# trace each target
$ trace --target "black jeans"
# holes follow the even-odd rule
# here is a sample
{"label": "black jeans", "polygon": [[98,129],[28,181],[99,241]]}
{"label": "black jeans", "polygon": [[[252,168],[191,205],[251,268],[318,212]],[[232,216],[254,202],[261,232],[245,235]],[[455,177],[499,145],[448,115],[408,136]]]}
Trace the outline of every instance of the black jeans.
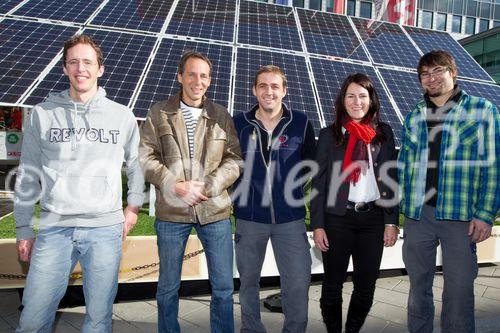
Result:
{"label": "black jeans", "polygon": [[321,303],[327,305],[334,305],[342,302],[342,289],[347,273],[348,266],[351,255],[353,259],[353,290],[350,307],[354,306],[367,314],[373,302],[376,280],[378,276],[383,250],[383,241],[384,229],[383,212],[381,208],[377,208],[367,213],[358,213],[353,210],[347,210],[346,215],[342,216],[325,214],[325,229],[329,242],[330,247],[327,252],[323,252],[324,278],[322,289]]}

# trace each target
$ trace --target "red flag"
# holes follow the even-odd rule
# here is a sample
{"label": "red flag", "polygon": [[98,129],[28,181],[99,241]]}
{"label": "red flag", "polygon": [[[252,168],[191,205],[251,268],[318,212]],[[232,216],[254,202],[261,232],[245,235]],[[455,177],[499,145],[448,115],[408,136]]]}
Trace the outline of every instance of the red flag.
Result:
{"label": "red flag", "polygon": [[375,11],[376,15],[375,19],[381,21],[386,21],[406,25],[415,25],[415,4],[416,0],[374,0],[375,7]]}
{"label": "red flag", "polygon": [[333,12],[339,14],[345,14],[345,0],[334,0],[334,3]]}

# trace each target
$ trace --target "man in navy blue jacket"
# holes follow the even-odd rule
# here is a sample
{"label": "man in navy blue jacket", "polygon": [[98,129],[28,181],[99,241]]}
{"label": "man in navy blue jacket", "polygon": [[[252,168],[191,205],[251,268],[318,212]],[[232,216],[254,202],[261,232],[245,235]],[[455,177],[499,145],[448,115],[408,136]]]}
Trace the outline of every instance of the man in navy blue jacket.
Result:
{"label": "man in navy blue jacket", "polygon": [[236,231],[235,238],[236,260],[241,282],[240,297],[242,322],[241,332],[266,332],[260,317],[259,280],[268,241],[270,238],[281,279],[282,295],[282,305],[285,318],[283,332],[305,332],[307,324],[308,293],[311,269],[310,245],[307,238],[304,220],[305,214],[303,186],[308,177],[307,172],[310,166],[306,163],[314,159],[315,140],[313,127],[304,113],[290,110],[281,102],[287,92],[287,81],[283,71],[278,67],[269,65],[260,68],[255,77],[253,92],[259,102],[249,111],[236,115],[234,121],[245,161],[245,171],[238,181],[234,195],[234,213],[236,217]]}

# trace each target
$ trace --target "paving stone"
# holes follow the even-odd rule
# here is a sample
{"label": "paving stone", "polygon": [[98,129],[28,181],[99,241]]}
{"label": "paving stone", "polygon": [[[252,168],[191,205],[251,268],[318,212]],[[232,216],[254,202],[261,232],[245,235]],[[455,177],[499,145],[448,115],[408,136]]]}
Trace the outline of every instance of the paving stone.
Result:
{"label": "paving stone", "polygon": [[9,330],[13,331],[14,329],[11,325],[0,317],[0,331],[1,333],[4,329],[5,331]]}
{"label": "paving stone", "polygon": [[319,301],[321,297],[321,285],[317,286],[317,285],[313,286],[310,286],[309,291],[309,300],[312,300]]}
{"label": "paving stone", "polygon": [[381,302],[377,302],[373,304],[370,313],[370,315],[387,321],[391,321],[401,325],[406,325],[407,319],[406,321],[407,314],[406,310],[402,307],[389,304]]}
{"label": "paving stone", "polygon": [[378,318],[377,318],[370,315],[366,318],[366,320],[360,332],[361,333],[374,333],[383,332],[383,331],[388,324],[389,323],[385,320]]}
{"label": "paving stone", "polygon": [[119,318],[126,321],[131,322],[157,322],[157,307],[153,306],[146,302],[139,301],[130,302],[114,304],[113,313]]}
{"label": "paving stone", "polygon": [[80,313],[75,312],[71,312],[59,311],[56,314],[56,318],[55,322],[54,327],[58,328],[60,326],[64,326],[69,325],[78,331],[82,326],[84,322],[84,318],[85,314],[84,311]]}
{"label": "paving stone", "polygon": [[[476,297],[475,302],[475,309],[484,311],[496,314],[498,316],[500,313],[500,301],[484,297]],[[500,328],[499,331],[500,333]]]}
{"label": "paving stone", "polygon": [[[311,318],[308,322],[308,324],[306,332],[309,333],[326,333],[326,327],[325,327],[322,321],[320,321],[313,319],[311,321]],[[273,332],[269,331],[267,332],[271,333]]]}
{"label": "paving stone", "polygon": [[407,333],[408,331],[407,327],[403,325],[398,324],[393,322],[389,322],[382,332],[385,333]]}
{"label": "paving stone", "polygon": [[20,313],[21,312],[16,312],[14,313],[6,316],[2,316],[3,320],[8,323],[11,327],[16,328],[19,321]]}
{"label": "paving stone", "polygon": [[492,299],[499,300],[500,302],[500,289],[498,288],[491,287],[487,287],[483,295],[483,297]]}
{"label": "paving stone", "polygon": [[308,318],[314,320],[318,320],[322,322],[322,317],[321,312],[320,305],[319,301],[311,300],[309,300],[308,307]]}
{"label": "paving stone", "polygon": [[387,289],[391,290],[395,288],[402,280],[399,278],[379,278],[376,282],[376,287],[379,288]]}
{"label": "paving stone", "polygon": [[374,299],[382,302],[402,307],[405,307],[407,303],[408,295],[408,294],[397,291],[380,288],[377,288],[375,291]]}
{"label": "paving stone", "polygon": [[12,314],[16,312],[18,312],[18,308],[20,304],[19,296],[17,292],[18,291],[5,290],[7,291],[2,291],[0,295],[0,315],[3,316],[7,316]]}
{"label": "paving stone", "polygon": [[199,301],[191,299],[187,300],[188,299],[182,299],[179,303],[179,310],[178,314],[179,318],[185,318],[189,316],[190,314],[195,313],[202,311],[206,311],[208,314],[210,310],[209,305],[209,303]]}

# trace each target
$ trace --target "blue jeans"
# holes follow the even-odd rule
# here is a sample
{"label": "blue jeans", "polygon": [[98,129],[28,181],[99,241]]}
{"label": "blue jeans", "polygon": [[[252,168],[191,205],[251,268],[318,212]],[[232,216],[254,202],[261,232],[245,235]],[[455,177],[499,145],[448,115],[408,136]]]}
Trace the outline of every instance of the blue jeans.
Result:
{"label": "blue jeans", "polygon": [[180,285],[182,264],[187,241],[193,227],[195,228],[203,246],[207,260],[209,278],[212,290],[212,298],[210,306],[210,321],[212,333],[234,333],[233,304],[233,249],[231,224],[229,219],[219,221],[205,225],[185,223],[166,222],[157,219],[154,224],[157,235],[157,242],[160,261],[160,272],[157,291],[158,315],[158,332],[163,333],[180,333],[179,323],[177,318],[178,314],[179,300],[178,292]]}
{"label": "blue jeans", "polygon": [[69,277],[76,263],[80,261],[83,273],[83,288],[86,304],[86,313],[81,332],[112,332],[112,308],[117,289],[117,281],[121,256],[123,223],[110,226],[90,228],[76,227],[49,227],[41,229],[38,234],[33,250],[22,302],[24,306],[16,332],[51,332],[58,305],[66,290]]}

